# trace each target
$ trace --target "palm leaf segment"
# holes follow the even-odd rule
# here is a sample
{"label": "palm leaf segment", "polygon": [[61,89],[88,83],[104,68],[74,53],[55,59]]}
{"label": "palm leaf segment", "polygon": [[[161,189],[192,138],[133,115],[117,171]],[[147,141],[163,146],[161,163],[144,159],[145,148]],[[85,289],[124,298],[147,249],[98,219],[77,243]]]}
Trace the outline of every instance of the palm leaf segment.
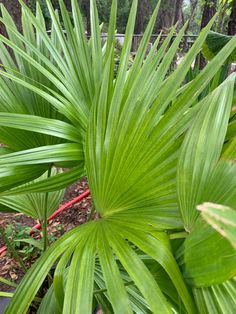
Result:
{"label": "palm leaf segment", "polygon": [[[64,195],[64,189],[48,193],[26,193],[23,189],[27,189],[27,184],[22,186],[24,193],[25,194],[20,195],[16,195],[4,196],[0,197],[0,211],[17,211],[26,215],[34,218],[40,220],[38,221],[43,221],[45,215],[48,219],[52,214],[58,207]],[[47,172],[33,182],[29,183],[31,185],[38,185],[48,177],[48,172]],[[49,175],[54,179],[57,174],[57,170],[53,169]],[[49,200],[46,202],[46,198]]]}
{"label": "palm leaf segment", "polygon": [[[7,51],[3,49],[7,67],[1,71],[1,83],[5,91],[4,96],[13,107],[10,111],[3,108],[0,118],[2,129],[29,133],[42,138],[40,144],[35,140],[29,145],[17,139],[17,147],[6,134],[2,140],[12,151],[5,150],[0,162],[4,170],[13,173],[18,170],[21,174],[31,167],[41,171],[50,164],[72,162],[72,172],[9,190],[10,176],[2,175],[6,182],[2,188],[5,194],[29,192],[52,190],[63,187],[64,181],[68,184],[83,172],[84,161],[98,219],[73,230],[56,242],[29,271],[17,290],[6,313],[20,312],[25,313],[53,264],[58,260],[53,289],[48,290],[55,302],[49,302],[55,312],[72,313],[91,313],[93,297],[109,312],[122,313],[140,312],[167,313],[181,309],[188,313],[195,313],[195,306],[173,254],[166,230],[182,229],[186,221],[184,205],[178,206],[176,183],[177,164],[185,132],[193,122],[197,113],[200,117],[210,98],[216,107],[220,102],[225,109],[218,117],[224,127],[228,117],[230,98],[218,97],[226,87],[231,90],[233,77],[212,93],[209,98],[195,105],[195,101],[236,46],[236,38],[232,39],[200,74],[189,84],[181,86],[190,67],[201,47],[214,20],[203,31],[178,68],[167,76],[185,29],[184,27],[168,49],[174,30],[170,34],[156,53],[159,37],[146,58],[146,51],[158,10],[157,6],[145,33],[131,69],[126,72],[131,48],[137,2],[133,1],[117,76],[114,81],[114,39],[117,1],[113,1],[107,44],[102,48],[95,1],[91,0],[91,15],[92,35],[90,40],[86,40],[81,15],[76,1],[72,1],[73,25],[61,1],[60,1],[65,34],[50,2],[47,2],[52,21],[52,35],[46,33],[39,7],[35,17],[22,2],[25,36],[20,36],[5,11],[2,19],[12,36],[11,41],[1,36],[1,41],[12,48],[16,56],[17,65],[15,69]],[[30,96],[33,100],[33,106],[26,110],[18,111],[17,103],[24,105]],[[13,87],[22,92],[21,102],[17,102],[10,91]],[[145,255],[152,258],[155,267],[151,267],[141,256]],[[35,110],[41,101],[47,114]],[[125,283],[124,276],[135,286],[129,289]],[[29,181],[29,177],[23,174],[23,179],[14,185]],[[6,128],[6,119],[12,117],[12,122]],[[169,284],[163,284],[162,278],[169,278]],[[219,158],[219,147],[212,158]],[[105,287],[106,291],[102,294],[95,291]],[[71,266],[67,270],[68,260]],[[34,171],[34,176],[40,175]]]}
{"label": "palm leaf segment", "polygon": [[[228,42],[229,42],[232,37],[233,36],[228,36],[223,34],[211,31],[210,31],[203,46],[202,51],[202,52],[204,56],[207,60],[211,60],[224,46]],[[236,50],[234,50],[229,57],[227,61],[227,63],[231,63],[235,62],[236,56]]]}

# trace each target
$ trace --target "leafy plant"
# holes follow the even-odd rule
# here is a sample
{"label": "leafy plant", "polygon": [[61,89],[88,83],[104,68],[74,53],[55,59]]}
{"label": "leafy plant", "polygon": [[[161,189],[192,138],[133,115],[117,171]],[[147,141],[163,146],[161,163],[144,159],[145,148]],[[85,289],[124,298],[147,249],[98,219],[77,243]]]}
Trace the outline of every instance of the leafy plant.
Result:
{"label": "leafy plant", "polygon": [[[38,241],[30,237],[29,232],[30,228],[28,227],[24,227],[20,224],[14,224],[16,225],[8,224],[6,227],[4,231],[5,232],[5,236],[10,240],[12,245],[24,262],[30,259],[34,259],[39,256],[41,250],[43,250],[43,242]],[[11,254],[11,252],[8,253]]]}
{"label": "leafy plant", "polygon": [[[211,31],[208,35],[204,44],[203,47],[202,51],[204,56],[207,60],[211,60],[230,40],[232,37],[233,36],[229,36],[215,32]],[[232,63],[235,62],[236,56],[236,50],[234,50],[231,54],[226,62],[228,63]]]}
{"label": "leafy plant", "polygon": [[[12,224],[7,224],[4,230],[5,235],[11,242],[14,249],[24,261],[31,260],[29,259],[35,260],[42,253],[43,249],[43,240],[39,233],[40,231],[36,229],[34,230],[37,236],[37,240],[31,237],[30,232],[31,228],[23,226],[19,223]],[[63,234],[64,230],[62,225],[58,225],[54,228],[57,233],[57,236]],[[47,239],[50,244],[56,241],[57,237],[53,234],[47,234]],[[11,254],[11,252],[8,253]]]}
{"label": "leafy plant", "polygon": [[[193,46],[175,70],[169,74],[170,67],[185,31],[185,25],[170,46],[174,28],[157,51],[159,37],[147,57],[146,51],[158,11],[157,5],[148,25],[131,68],[127,72],[138,0],[133,0],[117,75],[114,79],[114,53],[117,1],[112,2],[108,39],[105,45],[101,44],[99,23],[95,0],[91,0],[91,38],[87,40],[77,0],[72,0],[73,25],[62,1],[60,1],[64,30],[49,0],[47,4],[52,21],[52,35],[46,32],[39,8],[35,17],[21,0],[25,30],[24,36],[17,32],[4,9],[2,20],[11,36],[10,40],[1,36],[0,40],[15,52],[16,65],[4,49],[4,69],[0,70],[2,92],[0,124],[4,131],[1,140],[6,145],[0,158],[1,172],[1,194],[6,196],[22,193],[48,192],[63,188],[85,173],[87,175],[96,213],[96,219],[70,231],[50,246],[27,273],[17,289],[5,313],[26,313],[52,266],[56,264],[53,283],[40,305],[38,313],[91,313],[95,303],[100,303],[104,313],[202,313],[235,313],[236,283],[236,252],[229,242],[210,227],[203,223],[196,208],[198,204],[208,201],[234,207],[235,201],[236,176],[234,143],[235,133],[231,134],[226,148],[225,144],[232,104],[235,75],[231,76],[200,101],[198,97],[213,78],[236,47],[236,38],[232,38],[206,67],[188,85],[183,82],[194,59],[200,51],[214,20],[202,31]],[[64,164],[73,170],[26,185],[21,185],[47,170],[53,164]],[[20,93],[20,102],[11,91],[16,89]],[[22,141],[21,131],[33,142]],[[29,95],[33,101],[28,103]]]}
{"label": "leafy plant", "polygon": [[[17,211],[36,219],[40,222],[43,230],[43,246],[45,250],[49,241],[47,233],[47,225],[49,216],[56,210],[60,203],[64,194],[64,189],[52,192],[30,193],[22,194],[11,196],[6,196],[0,197],[0,209],[6,211]],[[32,182],[30,183],[39,183],[46,178],[56,175],[58,171],[50,166],[49,170],[44,174],[40,177]],[[36,243],[31,239],[27,239],[26,243],[27,242],[34,245],[39,248],[41,248],[41,245]],[[20,237],[22,232],[19,232],[19,237]],[[30,248],[31,253],[34,248]]]}
{"label": "leafy plant", "polygon": [[235,210],[232,209],[228,207],[216,204],[210,203],[206,203],[202,204],[197,207],[201,212],[203,218],[215,229],[223,236],[227,238],[235,248],[236,246],[236,214]]}

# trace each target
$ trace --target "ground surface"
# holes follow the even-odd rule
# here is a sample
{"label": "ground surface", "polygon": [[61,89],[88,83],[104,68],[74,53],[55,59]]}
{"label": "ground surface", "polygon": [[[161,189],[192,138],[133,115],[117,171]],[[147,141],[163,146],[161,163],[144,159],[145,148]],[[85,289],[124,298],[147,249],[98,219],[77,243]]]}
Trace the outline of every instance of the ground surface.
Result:
{"label": "ground surface", "polygon": [[[49,233],[52,238],[56,238],[60,237],[63,233],[85,222],[91,207],[91,197],[89,196],[73,205],[58,215],[54,220],[50,222],[49,227]],[[6,252],[0,256],[0,276],[12,281],[17,282],[23,277],[23,273],[22,269],[19,265],[14,258],[13,258]],[[35,220],[24,215],[20,214],[6,214],[0,213],[0,222],[1,226],[5,227],[10,224],[20,226],[27,226],[31,227],[37,223]],[[78,196],[88,189],[87,181],[85,178],[69,187],[66,191],[62,204],[64,204]],[[9,291],[9,287],[5,285],[0,282],[0,291]],[[35,257],[33,257],[26,262],[26,267],[30,267],[31,264],[35,261]],[[4,244],[0,237],[0,246],[1,248]],[[38,234],[34,236],[36,239],[41,236],[39,232]]]}

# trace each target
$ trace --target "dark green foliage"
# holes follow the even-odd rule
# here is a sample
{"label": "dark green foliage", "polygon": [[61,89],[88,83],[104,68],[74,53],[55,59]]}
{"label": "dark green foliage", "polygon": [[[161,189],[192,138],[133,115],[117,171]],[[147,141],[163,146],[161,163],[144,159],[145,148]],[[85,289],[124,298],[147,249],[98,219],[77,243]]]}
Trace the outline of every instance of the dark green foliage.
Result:
{"label": "dark green foliage", "polygon": [[[207,60],[211,60],[230,40],[233,37],[222,34],[214,32],[210,32],[207,37],[202,50],[204,56]],[[229,58],[227,63],[230,63],[235,62],[236,58],[236,49],[231,55]]]}
{"label": "dark green foliage", "polygon": [[[22,226],[20,223],[8,224],[5,229],[5,236],[10,240],[12,245],[19,255],[24,261],[31,260],[36,258],[39,257],[40,252],[42,249],[42,243],[41,241],[37,241],[31,238],[29,234],[30,229],[31,228]],[[11,255],[11,251],[7,251],[9,252],[7,253]]]}
{"label": "dark green foliage", "polygon": [[[117,24],[117,31],[121,33],[125,32],[125,25],[126,25],[132,1],[133,0],[120,0],[118,1]],[[106,32],[109,21],[109,17],[111,5],[111,0],[96,0],[98,12],[100,23],[104,23],[104,28],[102,29]],[[50,27],[50,17],[48,9],[46,4],[46,0],[38,0],[41,6],[46,23],[48,28]],[[81,11],[84,17],[85,25],[86,23],[89,7],[89,1],[85,0],[78,0],[80,5]],[[29,0],[29,6],[35,14],[36,8],[36,4],[37,0]],[[54,8],[60,11],[59,4],[59,0],[52,0],[52,4]],[[65,4],[68,10],[71,11],[70,1],[64,0]],[[157,2],[156,0],[153,2]]]}

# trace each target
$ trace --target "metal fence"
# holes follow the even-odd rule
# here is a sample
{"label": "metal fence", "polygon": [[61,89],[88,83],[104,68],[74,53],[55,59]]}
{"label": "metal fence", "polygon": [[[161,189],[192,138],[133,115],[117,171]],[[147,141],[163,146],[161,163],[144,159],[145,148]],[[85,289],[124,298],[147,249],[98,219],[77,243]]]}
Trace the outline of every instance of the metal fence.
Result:
{"label": "metal fence", "polygon": [[[189,50],[195,41],[198,36],[199,35],[184,35],[181,42],[180,47],[182,50],[187,51]],[[133,38],[132,51],[135,52],[136,52],[138,48],[140,43],[143,36],[143,34],[133,34]],[[121,45],[123,44],[125,36],[125,34],[116,34],[116,39],[118,39]],[[160,34],[152,34],[150,40],[150,48],[159,35]],[[162,34],[160,40],[160,45],[168,35],[169,34]],[[108,34],[106,33],[102,33],[101,35],[101,39],[104,40],[106,40],[108,36]],[[177,37],[177,35],[173,35],[172,37],[172,41],[171,42]],[[91,35],[87,34],[87,38],[90,38],[90,36]],[[47,33],[51,33],[51,30],[48,30]],[[66,34],[66,31],[63,32]]]}
{"label": "metal fence", "polygon": [[[180,47],[180,49],[184,51],[188,51],[189,49],[193,44],[198,36],[196,35],[184,35],[181,42]],[[133,37],[132,51],[135,53],[136,52],[138,48],[140,43],[143,36],[142,34],[134,34]],[[150,49],[151,47],[159,35],[160,34],[153,34],[150,39]],[[116,37],[119,41],[121,45],[123,44],[125,35],[123,34],[117,34]],[[160,40],[160,45],[168,35],[162,34]],[[101,34],[101,38],[105,40],[107,38],[107,34]],[[173,41],[177,36],[178,35],[173,35],[172,40]]]}

